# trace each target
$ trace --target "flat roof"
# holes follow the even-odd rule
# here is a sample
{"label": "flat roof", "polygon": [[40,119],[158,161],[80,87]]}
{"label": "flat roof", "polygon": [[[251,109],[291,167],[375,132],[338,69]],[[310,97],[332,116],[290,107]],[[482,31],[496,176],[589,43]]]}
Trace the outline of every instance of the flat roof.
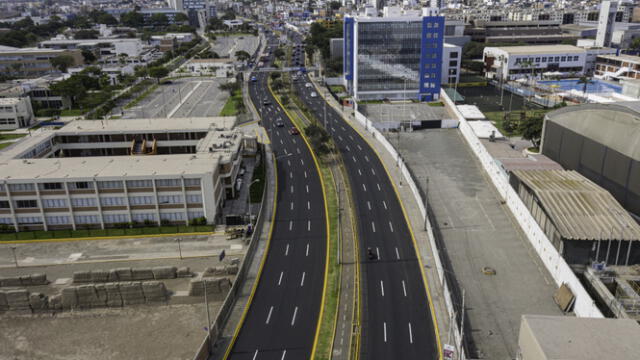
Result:
{"label": "flat roof", "polygon": [[526,46],[505,46],[495,47],[487,46],[487,48],[494,48],[499,49],[513,55],[543,54],[584,53],[586,52],[585,49],[581,48],[571,45],[564,45],[560,44],[558,45],[548,45]]}
{"label": "flat roof", "polygon": [[511,172],[535,194],[545,212],[565,240],[640,240],[640,227],[611,194],[576,171],[554,170],[515,170]]}
{"label": "flat roof", "polygon": [[126,132],[130,133],[154,131],[207,131],[215,129],[230,129],[235,126],[236,118],[232,116],[230,117],[201,117],[179,118],[165,118],[131,119],[99,120],[76,120],[68,123],[55,133],[58,135],[101,133],[111,133]]}
{"label": "flat roof", "polygon": [[632,319],[591,318],[564,316],[522,315],[521,332],[527,329],[535,339],[535,343],[545,356],[545,359],[581,360],[586,359],[605,359],[636,360],[640,351],[640,325]]}
{"label": "flat roof", "polygon": [[464,118],[469,120],[486,119],[485,115],[482,112],[477,106],[473,105],[457,105],[456,108],[460,111]]}
{"label": "flat roof", "polygon": [[14,105],[18,103],[22,100],[22,98],[16,97],[13,97],[9,98],[0,98],[0,105]]}
{"label": "flat roof", "polygon": [[640,63],[640,56],[636,56],[623,54],[617,55],[612,55],[602,54],[604,55],[599,55],[596,57],[603,58],[613,60],[622,61],[626,61],[636,63]]}

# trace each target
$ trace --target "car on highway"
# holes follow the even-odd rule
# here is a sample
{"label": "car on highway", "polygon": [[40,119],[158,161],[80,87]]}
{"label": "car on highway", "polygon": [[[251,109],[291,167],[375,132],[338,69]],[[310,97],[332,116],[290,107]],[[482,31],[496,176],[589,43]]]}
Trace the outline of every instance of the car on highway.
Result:
{"label": "car on highway", "polygon": [[300,134],[299,130],[295,127],[291,127],[289,130],[289,134],[292,135],[298,135]]}
{"label": "car on highway", "polygon": [[317,97],[317,93],[315,92],[311,92],[310,96],[313,98]]}
{"label": "car on highway", "polygon": [[284,127],[284,122],[280,119],[278,120],[277,120],[275,124],[276,124],[277,127]]}
{"label": "car on highway", "polygon": [[257,77],[255,76],[253,76],[249,79],[253,82],[256,82],[257,81]]}
{"label": "car on highway", "polygon": [[308,82],[308,83],[305,84],[305,87],[310,88],[312,87],[312,84]]}
{"label": "car on highway", "polygon": [[269,100],[264,100],[263,102],[263,106],[267,106],[271,105],[271,101]]}

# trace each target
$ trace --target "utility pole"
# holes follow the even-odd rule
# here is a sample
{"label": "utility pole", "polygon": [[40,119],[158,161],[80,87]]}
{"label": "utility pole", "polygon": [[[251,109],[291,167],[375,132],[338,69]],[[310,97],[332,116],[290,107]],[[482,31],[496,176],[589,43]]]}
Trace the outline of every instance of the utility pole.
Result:
{"label": "utility pole", "polygon": [[11,248],[13,255],[15,266],[17,269],[19,266],[16,254],[16,248],[15,246],[11,246]]}
{"label": "utility pole", "polygon": [[179,252],[179,257],[182,261],[183,259],[181,248],[181,240],[179,236],[177,239],[177,240]]}

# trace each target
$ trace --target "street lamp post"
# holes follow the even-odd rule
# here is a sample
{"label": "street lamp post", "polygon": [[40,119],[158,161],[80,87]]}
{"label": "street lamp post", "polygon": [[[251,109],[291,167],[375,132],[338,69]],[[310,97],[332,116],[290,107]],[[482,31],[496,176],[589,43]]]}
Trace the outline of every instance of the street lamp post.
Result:
{"label": "street lamp post", "polygon": [[179,236],[177,239],[178,248],[179,252],[179,257],[182,261],[183,258],[181,248],[181,240]]}
{"label": "street lamp post", "polygon": [[11,248],[13,255],[15,266],[17,269],[19,266],[16,254],[16,248],[15,246],[11,246]]}

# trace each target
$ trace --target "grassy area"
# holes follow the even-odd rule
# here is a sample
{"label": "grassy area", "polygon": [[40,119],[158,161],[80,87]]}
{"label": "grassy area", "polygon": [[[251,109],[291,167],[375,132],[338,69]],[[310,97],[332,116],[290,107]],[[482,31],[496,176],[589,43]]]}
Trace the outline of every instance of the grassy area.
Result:
{"label": "grassy area", "polygon": [[[516,136],[521,135],[518,129],[522,115],[522,111],[512,111],[508,117],[504,117],[507,112],[501,111],[494,112],[484,112],[484,114],[488,120],[492,121],[497,128],[505,135],[512,136]],[[537,117],[544,116],[548,112],[555,109],[536,109],[534,110],[526,110],[526,117]],[[511,126],[515,130],[508,131],[510,126],[507,125],[507,120],[511,120]]]}
{"label": "grassy area", "polygon": [[[331,358],[333,342],[334,337],[338,311],[340,288],[340,268],[338,262],[336,251],[338,244],[339,234],[338,211],[339,213],[335,180],[328,164],[329,159],[318,158],[318,164],[323,182],[323,186],[327,208],[327,214],[329,223],[328,260],[328,264],[325,288],[326,290],[323,306],[323,310],[315,352],[315,359],[327,360]],[[310,120],[301,118],[298,111],[291,111],[289,116],[294,123],[301,131],[301,136],[306,137],[303,130]],[[295,100],[289,103],[291,107],[297,107],[297,98],[296,94],[288,92],[288,96]],[[285,85],[285,89],[291,88]]]}
{"label": "grassy area", "polygon": [[23,134],[5,133],[0,133],[0,141],[7,140],[9,140],[21,138],[27,135],[28,134]]}
{"label": "grassy area", "polygon": [[436,102],[430,102],[429,101],[428,106],[435,107],[442,107],[445,105],[442,102],[438,101]]}
{"label": "grassy area", "polygon": [[0,150],[1,150],[11,145],[12,144],[14,143],[10,142],[8,143],[0,143]]}
{"label": "grassy area", "polygon": [[250,187],[250,203],[259,203],[262,201],[262,197],[265,185],[265,175],[266,171],[265,162],[265,158],[261,157],[260,163],[254,169],[252,178],[252,182],[256,180],[261,180],[252,184]]}
{"label": "grassy area", "polygon": [[64,117],[65,116],[80,116],[84,114],[87,110],[81,109],[65,109],[61,111],[60,116]]}
{"label": "grassy area", "polygon": [[346,90],[344,86],[336,85],[334,85],[329,87],[332,92],[336,94],[342,93],[347,91]]}
{"label": "grassy area", "polygon": [[234,116],[239,114],[244,107],[243,105],[242,90],[236,90],[231,97],[230,96],[220,113],[219,116]]}
{"label": "grassy area", "polygon": [[214,226],[208,225],[194,226],[178,225],[172,226],[125,228],[101,229],[71,230],[39,231],[28,231],[8,233],[0,233],[0,241],[21,240],[48,239],[75,238],[92,237],[121,236],[158,235],[180,233],[205,232],[213,232]]}
{"label": "grassy area", "polygon": [[158,88],[159,84],[153,84],[153,85],[149,87],[137,97],[130,102],[124,106],[124,109],[128,109],[133,107],[137,105],[137,104],[148,96],[154,91]]}

